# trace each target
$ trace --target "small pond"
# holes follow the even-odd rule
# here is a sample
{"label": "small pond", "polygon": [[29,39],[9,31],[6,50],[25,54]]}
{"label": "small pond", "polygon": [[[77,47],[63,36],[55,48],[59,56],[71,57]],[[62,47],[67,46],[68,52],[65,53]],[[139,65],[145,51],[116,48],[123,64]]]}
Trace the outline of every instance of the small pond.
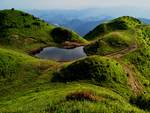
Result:
{"label": "small pond", "polygon": [[71,61],[76,60],[80,58],[85,57],[87,56],[84,51],[83,48],[83,46],[79,47],[78,47],[74,49],[63,49],[55,47],[48,47],[44,48],[41,52],[35,55],[37,57],[50,60],[59,61]]}

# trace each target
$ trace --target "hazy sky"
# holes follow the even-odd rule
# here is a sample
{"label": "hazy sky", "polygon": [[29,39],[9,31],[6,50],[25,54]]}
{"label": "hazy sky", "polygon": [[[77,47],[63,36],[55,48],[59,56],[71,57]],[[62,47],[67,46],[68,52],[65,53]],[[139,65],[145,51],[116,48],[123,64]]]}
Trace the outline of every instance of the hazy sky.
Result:
{"label": "hazy sky", "polygon": [[19,9],[82,9],[94,7],[105,7],[110,6],[127,5],[138,6],[145,7],[149,7],[150,9],[150,0],[0,0],[0,9],[8,9],[12,8]]}

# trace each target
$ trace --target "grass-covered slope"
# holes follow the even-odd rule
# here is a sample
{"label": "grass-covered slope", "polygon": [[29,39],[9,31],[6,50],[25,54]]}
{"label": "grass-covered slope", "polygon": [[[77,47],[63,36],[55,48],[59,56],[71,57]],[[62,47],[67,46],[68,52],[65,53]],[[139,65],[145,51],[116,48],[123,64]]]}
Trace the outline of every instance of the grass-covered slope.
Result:
{"label": "grass-covered slope", "polygon": [[[92,38],[96,35],[91,35],[91,37],[88,33],[89,39],[87,40],[92,40],[91,43],[86,46],[85,47],[85,52],[89,55],[95,55],[95,54],[111,58],[114,58],[121,63],[126,65],[128,67],[124,67],[128,72],[132,72],[129,74],[133,75],[133,76],[132,80],[131,78],[129,79],[130,83],[134,81],[135,81],[140,85],[138,86],[133,86],[137,88],[134,89],[139,89],[145,93],[137,96],[131,96],[131,100],[130,101],[131,103],[136,105],[140,108],[143,109],[147,109],[149,110],[150,90],[150,78],[149,80],[150,74],[150,69],[149,65],[150,61],[150,46],[149,42],[150,32],[150,27],[138,21],[134,21],[137,23],[132,23],[131,17],[129,17],[128,23],[126,23],[127,28],[125,29],[118,29],[118,26],[117,28],[113,30],[109,25],[109,32],[102,32],[104,33],[96,36],[98,37]],[[118,35],[111,35],[117,32],[120,34],[124,33],[124,37],[122,37]],[[113,20],[103,24],[110,24],[108,23],[115,21]],[[91,34],[94,33],[94,29],[91,33]],[[95,30],[96,28],[98,32],[98,30],[96,27]],[[126,45],[126,46],[123,45],[127,44]]]}
{"label": "grass-covered slope", "polygon": [[60,43],[65,41],[76,42],[80,43],[87,42],[86,40],[82,38],[74,32],[71,30],[66,29],[68,28],[61,27],[57,27],[53,29],[51,33],[52,36],[55,42]]}
{"label": "grass-covered slope", "polygon": [[97,40],[92,42],[93,43],[90,43],[84,47],[84,51],[88,54],[86,55],[95,55],[95,54],[103,56],[104,55],[105,55],[116,52],[125,48],[131,43],[133,39],[132,34],[130,31],[124,32],[126,31],[122,32],[124,31],[114,31],[116,32],[111,32],[105,35]]}
{"label": "grass-covered slope", "polygon": [[[0,112],[21,112],[25,113],[30,112],[70,112],[92,112],[107,112],[105,113],[114,112],[144,112],[144,111],[132,106],[133,105],[129,104],[127,98],[129,99],[130,91],[128,85],[128,78],[126,73],[120,64],[115,61],[111,59],[104,58],[99,56],[92,56],[85,58],[83,58],[75,62],[65,63],[65,66],[62,62],[60,66],[57,66],[60,64],[52,61],[33,58],[27,55],[10,50],[0,49],[0,64],[1,68],[0,72],[3,74],[0,77]],[[70,94],[74,93],[83,100],[71,99],[74,98]],[[78,95],[81,90],[85,95]],[[99,84],[101,86],[95,86]]]}
{"label": "grass-covered slope", "polygon": [[[70,41],[83,43],[87,41],[72,31],[61,27],[57,28],[39,19],[34,16],[24,12],[17,10],[11,9],[13,10],[1,10],[0,13],[1,17],[0,18],[0,45],[9,46],[23,49],[24,48],[29,48],[42,46],[46,46],[65,41]],[[63,34],[63,38],[62,36]]]}
{"label": "grass-covered slope", "polygon": [[[93,40],[86,46],[90,50],[91,54],[98,54],[98,55],[90,56],[71,62],[55,62],[50,60],[38,59],[33,57],[26,53],[28,49],[36,50],[35,48],[51,45],[58,45],[66,41],[71,42],[83,43],[88,42],[72,31],[62,27],[55,27],[31,15],[24,12],[12,9],[13,10],[6,10],[0,11],[0,63],[0,113],[9,113],[13,112],[24,113],[34,112],[60,113],[67,112],[71,113],[76,112],[90,113],[101,112],[109,113],[111,112],[118,113],[122,112],[131,113],[145,113],[145,109],[150,110],[147,106],[150,104],[145,104],[145,99],[148,103],[150,99],[145,98],[139,99],[140,97],[132,96],[130,100],[130,97],[133,92],[131,88],[132,79],[135,79],[140,86],[142,86],[146,94],[149,95],[149,61],[149,27],[145,28],[137,28],[136,25],[142,25],[144,24],[135,19],[130,17],[122,17],[103,24],[102,25],[106,30],[98,32],[96,29],[93,33],[86,35],[93,38],[86,38],[89,40]],[[115,60],[103,57],[99,55],[107,54],[122,50],[133,42],[133,32],[138,43],[138,49],[135,51],[127,55]],[[127,68],[131,70],[135,78],[131,78],[130,73],[127,73],[126,69],[121,63],[127,64]],[[137,103],[141,103],[146,106],[145,108]],[[137,107],[130,104],[130,103],[139,106]],[[132,30],[136,27],[134,31]],[[144,57],[146,61],[143,60]]]}
{"label": "grass-covered slope", "polygon": [[109,88],[117,92],[125,97],[128,97],[130,94],[130,90],[128,84],[128,79],[127,74],[120,64],[113,60],[98,56],[88,56],[90,57],[83,58],[69,65],[61,70],[57,75],[53,77],[52,81],[56,81],[65,82],[81,80],[90,80],[90,83],[96,84],[101,86]]}
{"label": "grass-covered slope", "polygon": [[[38,85],[38,88],[32,88],[23,90],[25,91],[16,92],[12,95],[0,99],[0,109],[2,113],[5,112],[27,113],[29,112],[34,113],[39,113],[43,112],[50,113],[48,112],[57,113],[64,113],[66,112],[71,113],[75,112],[90,113],[96,113],[103,112],[108,113],[112,112],[117,113],[123,112],[132,113],[145,113],[145,111],[133,106],[127,102],[124,98],[114,92],[107,89],[89,84],[77,82],[70,82],[72,83],[64,84],[58,84],[46,85],[48,84],[42,85]],[[88,92],[84,94],[90,94],[92,93],[95,97],[99,97],[94,100],[89,100],[87,99],[79,101],[75,100],[67,100],[68,95],[75,92],[79,92],[81,91]]]}
{"label": "grass-covered slope", "polygon": [[149,30],[150,32],[150,28],[149,26],[146,26],[138,28],[136,34],[135,32],[135,37],[138,44],[138,46],[137,50],[133,52],[122,57],[122,60],[126,63],[130,64],[131,65],[130,68],[135,74],[136,76],[137,74],[139,78],[140,77],[139,81],[143,86],[144,87],[146,88],[149,93],[150,93],[150,66],[149,67],[150,59],[150,48],[149,41],[150,34]]}
{"label": "grass-covered slope", "polygon": [[34,16],[24,12],[16,10],[1,10],[0,13],[1,17],[0,18],[0,38],[1,42],[0,40],[1,45],[6,45],[8,44],[12,46],[22,47],[22,46],[26,45],[26,43],[34,44],[35,43],[49,43],[53,41],[52,37],[50,35],[50,31],[55,27],[43,21],[38,18],[34,17]]}
{"label": "grass-covered slope", "polygon": [[90,43],[84,47],[85,52],[89,55],[95,55],[95,54],[104,56],[105,55],[113,53],[124,49],[129,46],[132,42],[134,38],[135,27],[145,25],[145,24],[139,21],[139,20],[132,17],[127,16],[123,16],[108,22],[103,23],[99,25],[85,36],[84,38],[91,41],[90,42]]}
{"label": "grass-covered slope", "polygon": [[118,30],[123,30],[134,29],[134,27],[136,27],[138,25],[144,25],[144,23],[143,23],[137,19],[132,17],[126,16],[122,16],[124,17],[120,17],[111,21],[103,23],[99,25],[91,31],[86,35],[83,37],[87,40],[93,40],[101,36],[101,35],[105,35],[104,34]]}
{"label": "grass-covered slope", "polygon": [[5,95],[13,93],[14,90],[19,90],[17,88],[25,84],[30,83],[30,81],[37,79],[35,78],[42,74],[43,71],[47,68],[52,66],[55,62],[53,61],[38,59],[33,58],[27,55],[10,50],[2,49],[0,47],[0,85],[1,83],[0,92],[0,97]]}

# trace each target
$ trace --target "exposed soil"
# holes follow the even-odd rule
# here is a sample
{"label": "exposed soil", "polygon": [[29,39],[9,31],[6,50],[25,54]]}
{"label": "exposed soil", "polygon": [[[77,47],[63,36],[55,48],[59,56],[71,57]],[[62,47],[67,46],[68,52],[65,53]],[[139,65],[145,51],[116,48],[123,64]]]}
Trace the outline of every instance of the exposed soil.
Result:
{"label": "exposed soil", "polygon": [[[138,47],[138,45],[135,38],[134,39],[134,34],[133,35],[132,34],[133,40],[128,47],[123,50],[122,50],[118,52],[113,53],[105,56],[104,57],[110,58],[114,58],[121,59],[119,58],[130,53],[131,52],[135,51]],[[136,91],[134,92],[139,93],[145,89],[141,88],[143,87],[139,85],[136,81],[132,73],[126,65],[121,62],[118,61],[116,62],[120,63],[126,72],[127,73],[129,74],[129,84],[131,91]],[[141,26],[137,26],[135,29],[135,31],[137,31],[139,27],[146,27],[149,25],[145,25]],[[138,79],[140,80],[139,76]]]}
{"label": "exposed soil", "polygon": [[72,49],[80,46],[83,46],[83,44],[75,42],[66,41],[59,45],[60,48],[68,49]]}
{"label": "exposed soil", "polygon": [[89,49],[92,45],[96,43],[96,41],[103,37],[104,35],[105,37],[105,34],[100,37],[92,41],[94,43],[89,44],[91,45],[86,45],[84,46],[84,50]]}
{"label": "exposed soil", "polygon": [[28,54],[32,55],[36,55],[34,54],[38,53],[43,50],[43,48],[47,47],[45,46],[43,47],[37,47],[28,49]]}
{"label": "exposed soil", "polygon": [[[66,63],[69,63],[67,62],[59,62],[57,63],[56,63],[51,67],[45,70],[43,73],[50,71],[49,70],[53,71],[57,66],[62,65]],[[68,61],[71,62],[75,62],[77,60],[72,60],[74,61]],[[59,68],[58,73],[60,70]]]}
{"label": "exposed soil", "polygon": [[133,39],[129,46],[122,50],[111,54],[105,56],[105,57],[112,58],[116,58],[121,59],[119,58],[130,53],[131,52],[135,51],[138,47],[138,45],[134,37],[134,34],[132,35]]}
{"label": "exposed soil", "polygon": [[[85,45],[84,47],[84,50],[89,49],[92,45],[96,43],[96,41],[100,39],[106,35],[105,33],[104,35],[103,35],[96,39],[91,42],[94,42],[89,45]],[[115,31],[113,35],[116,35],[117,37],[117,33],[121,33],[119,31]]]}
{"label": "exposed soil", "polygon": [[125,64],[122,63],[118,61],[116,62],[120,63],[126,72],[128,75],[129,73],[129,84],[131,91],[136,91],[134,92],[139,93],[144,89],[140,86],[139,85],[136,81],[132,73]]}
{"label": "exposed soil", "polygon": [[9,36],[11,36],[16,37],[17,41],[19,39],[19,35],[13,34]]}
{"label": "exposed soil", "polygon": [[[105,56],[104,57],[110,58],[114,58],[121,59],[119,58],[130,53],[131,52],[135,51],[138,47],[138,45],[134,37],[134,33],[133,36],[132,34],[133,40],[129,46],[123,50],[122,50],[118,52],[113,53]],[[131,91],[136,91],[134,92],[139,93],[144,89],[140,86],[139,85],[136,81],[132,73],[128,68],[126,65],[121,62],[117,61],[119,63],[120,63],[126,72],[127,73],[129,74],[129,84]]]}
{"label": "exposed soil", "polygon": [[56,63],[51,67],[47,69],[42,73],[44,73],[50,70],[54,69],[54,67],[56,67],[62,63],[59,62],[57,63]]}
{"label": "exposed soil", "polygon": [[30,40],[36,40],[33,38],[26,38],[25,40],[24,38],[24,43]]}

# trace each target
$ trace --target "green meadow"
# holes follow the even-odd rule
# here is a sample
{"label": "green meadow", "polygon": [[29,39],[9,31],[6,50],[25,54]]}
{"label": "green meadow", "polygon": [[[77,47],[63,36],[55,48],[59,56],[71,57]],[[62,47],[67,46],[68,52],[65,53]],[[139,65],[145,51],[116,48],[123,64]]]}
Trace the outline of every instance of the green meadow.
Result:
{"label": "green meadow", "polygon": [[[149,113],[150,111],[150,64],[150,27],[135,18],[127,16],[120,17],[108,22],[103,23],[99,25],[82,38],[73,31],[63,27],[55,27],[32,15],[18,10],[11,9],[9,10],[1,10],[0,13],[0,84],[0,113]],[[58,62],[50,60],[42,59],[35,57],[34,53],[46,47],[54,46],[58,47],[67,41],[71,44],[74,43],[78,45],[84,45],[84,50],[88,57],[81,58],[75,61],[65,62]],[[120,57],[112,57],[116,55]]]}

